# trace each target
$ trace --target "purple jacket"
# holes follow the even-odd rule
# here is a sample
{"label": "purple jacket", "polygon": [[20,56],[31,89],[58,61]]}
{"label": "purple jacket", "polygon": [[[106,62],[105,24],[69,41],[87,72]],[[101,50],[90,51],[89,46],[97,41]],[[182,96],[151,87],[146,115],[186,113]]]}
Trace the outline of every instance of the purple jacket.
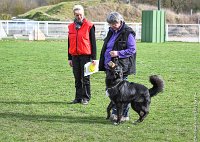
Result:
{"label": "purple jacket", "polygon": [[[127,49],[122,50],[118,51],[118,57],[121,58],[127,58],[131,56],[135,53],[136,53],[136,42],[135,38],[131,33],[130,35],[129,33],[128,38],[126,45],[127,43]],[[111,57],[109,53],[109,52],[113,50],[113,48],[115,41],[121,32],[120,30],[116,32],[111,29],[111,30],[113,33],[109,41],[108,41],[106,50],[104,56],[105,59],[104,64],[105,68],[108,69],[108,65],[107,65],[110,60],[111,62]]]}
{"label": "purple jacket", "polygon": [[129,27],[124,23],[123,24],[121,28],[121,29],[116,32],[114,31],[110,28],[107,36],[104,41],[104,44],[101,52],[100,59],[99,69],[100,71],[104,71],[107,69],[109,69],[107,63],[112,60],[111,56],[110,56],[109,52],[113,50],[114,51],[118,51],[119,62],[120,60],[123,67],[124,73],[125,71],[128,75],[129,74],[135,73],[135,63],[136,49],[136,45],[135,32]]}

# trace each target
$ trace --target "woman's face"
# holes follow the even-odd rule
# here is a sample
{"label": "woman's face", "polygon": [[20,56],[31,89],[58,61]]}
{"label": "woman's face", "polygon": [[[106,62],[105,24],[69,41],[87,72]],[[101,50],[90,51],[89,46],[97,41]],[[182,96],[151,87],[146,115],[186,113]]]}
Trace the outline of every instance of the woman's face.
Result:
{"label": "woman's face", "polygon": [[120,29],[121,25],[121,22],[117,23],[109,24],[109,25],[112,29],[116,31]]}
{"label": "woman's face", "polygon": [[80,22],[83,20],[84,16],[82,11],[80,10],[75,10],[74,13],[75,18]]}

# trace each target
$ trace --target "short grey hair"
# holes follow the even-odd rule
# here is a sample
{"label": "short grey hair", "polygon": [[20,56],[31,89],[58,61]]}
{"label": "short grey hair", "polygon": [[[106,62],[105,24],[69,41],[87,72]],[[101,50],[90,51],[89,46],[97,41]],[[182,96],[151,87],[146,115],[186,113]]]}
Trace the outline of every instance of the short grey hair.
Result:
{"label": "short grey hair", "polygon": [[76,10],[80,10],[84,16],[84,9],[82,5],[74,5],[73,10],[74,13]]}
{"label": "short grey hair", "polygon": [[117,12],[111,12],[107,17],[106,21],[110,24],[118,23],[123,22],[124,22],[124,19],[122,15]]}

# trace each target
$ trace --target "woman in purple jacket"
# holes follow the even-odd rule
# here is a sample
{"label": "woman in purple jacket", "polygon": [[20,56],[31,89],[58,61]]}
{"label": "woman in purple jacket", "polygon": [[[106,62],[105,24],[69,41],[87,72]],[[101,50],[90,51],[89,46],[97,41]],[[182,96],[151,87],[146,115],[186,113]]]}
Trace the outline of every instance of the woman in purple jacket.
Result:
{"label": "woman in purple jacket", "polygon": [[[112,59],[117,57],[120,65],[123,67],[123,78],[127,80],[128,76],[128,75],[137,73],[136,72],[136,44],[135,33],[132,29],[132,28],[126,25],[122,16],[122,15],[117,12],[111,12],[107,17],[107,21],[110,27],[107,35],[105,39],[104,38],[104,43],[101,52],[99,66],[99,70],[101,71],[105,71],[108,75],[110,70],[109,69],[108,64]],[[129,113],[128,113],[130,106],[129,104],[128,104],[124,106],[123,110],[123,114],[122,121],[128,121],[129,119]],[[112,112],[111,118],[113,121],[117,119],[117,114],[116,107],[113,107]]]}

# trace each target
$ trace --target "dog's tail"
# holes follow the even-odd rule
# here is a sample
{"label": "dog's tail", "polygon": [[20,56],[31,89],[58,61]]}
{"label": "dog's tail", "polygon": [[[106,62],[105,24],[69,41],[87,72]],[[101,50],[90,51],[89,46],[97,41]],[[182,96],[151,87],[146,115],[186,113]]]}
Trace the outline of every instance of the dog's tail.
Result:
{"label": "dog's tail", "polygon": [[153,86],[153,87],[149,89],[150,96],[152,97],[156,95],[161,92],[163,92],[164,88],[164,83],[163,79],[162,79],[157,75],[153,75],[149,77],[149,80]]}

